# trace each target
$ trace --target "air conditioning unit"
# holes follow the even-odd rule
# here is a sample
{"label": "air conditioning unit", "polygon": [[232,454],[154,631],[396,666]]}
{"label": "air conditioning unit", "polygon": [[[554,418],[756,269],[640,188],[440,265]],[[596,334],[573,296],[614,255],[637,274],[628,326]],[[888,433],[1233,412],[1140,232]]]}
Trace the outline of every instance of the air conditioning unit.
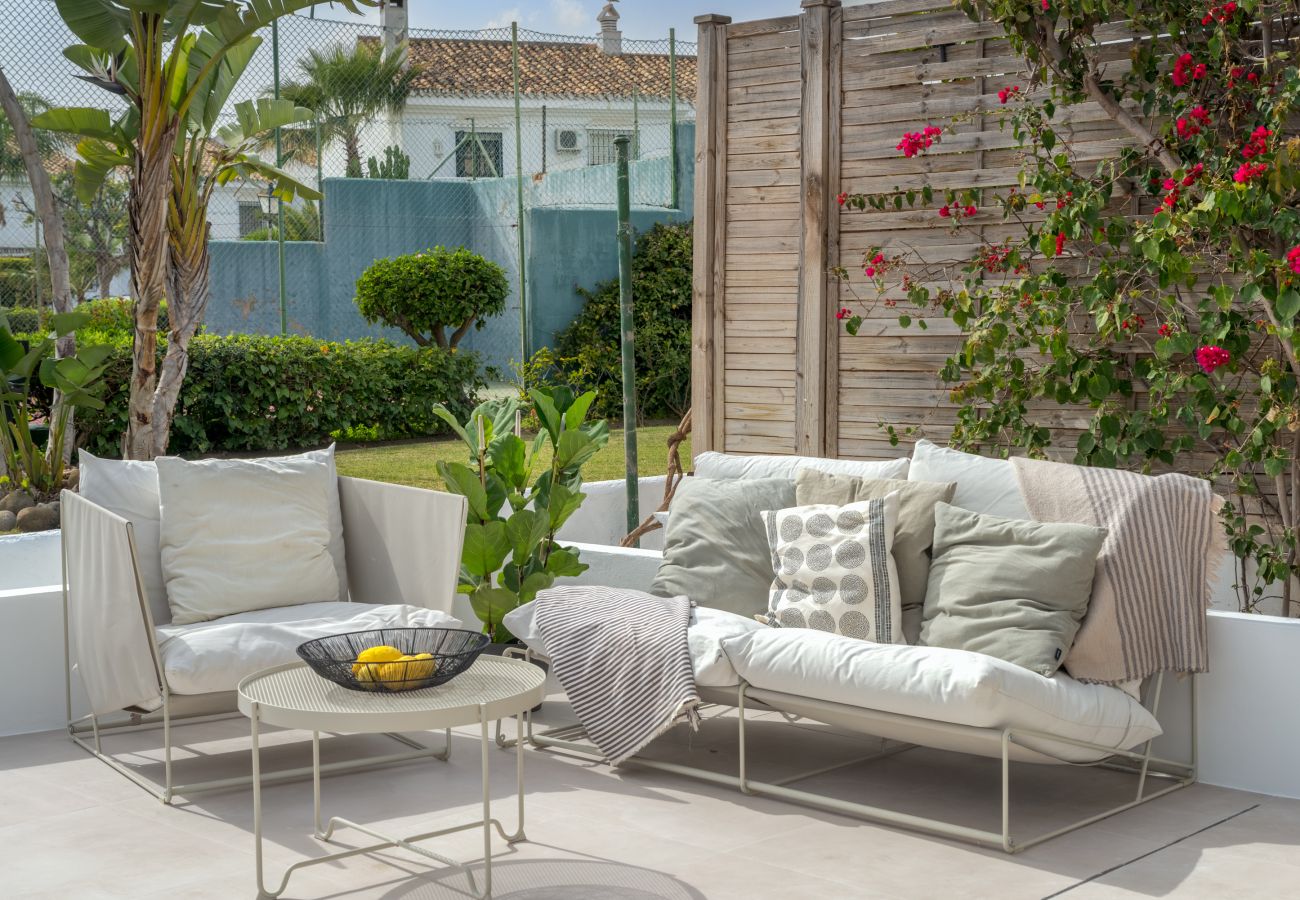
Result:
{"label": "air conditioning unit", "polygon": [[585,134],[581,130],[564,128],[555,130],[554,134],[555,150],[560,153],[577,153],[583,151]]}

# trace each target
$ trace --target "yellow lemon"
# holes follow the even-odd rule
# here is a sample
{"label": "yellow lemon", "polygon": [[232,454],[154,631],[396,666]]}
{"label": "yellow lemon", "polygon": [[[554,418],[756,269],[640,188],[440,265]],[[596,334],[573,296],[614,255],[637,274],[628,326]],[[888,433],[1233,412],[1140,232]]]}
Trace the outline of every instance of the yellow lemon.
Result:
{"label": "yellow lemon", "polygon": [[358,656],[352,667],[353,676],[362,682],[371,682],[381,680],[382,676],[380,672],[383,666],[367,664],[387,663],[401,658],[403,654],[397,649],[391,646],[381,645],[364,650]]}
{"label": "yellow lemon", "polygon": [[394,661],[386,663],[382,668],[382,679],[389,690],[397,691],[418,689],[432,676],[436,668],[436,663],[431,654],[423,653],[415,655],[405,655]]}

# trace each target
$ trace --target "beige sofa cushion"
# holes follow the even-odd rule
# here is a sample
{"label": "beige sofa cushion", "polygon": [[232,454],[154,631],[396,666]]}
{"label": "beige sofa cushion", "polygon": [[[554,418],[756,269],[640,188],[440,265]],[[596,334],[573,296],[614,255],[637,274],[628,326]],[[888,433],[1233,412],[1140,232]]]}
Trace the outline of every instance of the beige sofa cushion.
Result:
{"label": "beige sofa cushion", "polygon": [[330,467],[321,461],[305,459],[219,460],[192,462],[165,456],[156,460],[161,507],[161,562],[173,624],[184,625],[253,610],[340,600],[338,575],[330,551]]}

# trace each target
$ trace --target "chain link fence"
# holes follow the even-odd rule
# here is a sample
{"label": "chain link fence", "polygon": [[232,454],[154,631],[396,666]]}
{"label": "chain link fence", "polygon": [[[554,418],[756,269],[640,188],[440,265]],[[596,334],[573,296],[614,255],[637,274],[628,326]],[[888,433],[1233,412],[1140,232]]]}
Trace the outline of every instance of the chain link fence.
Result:
{"label": "chain link fence", "polygon": [[[467,31],[442,31],[327,19],[298,14],[269,27],[222,115],[231,121],[236,102],[280,95],[314,111],[314,121],[266,137],[263,158],[280,160],[297,178],[329,195],[323,204],[300,203],[285,212],[285,241],[327,241],[331,225],[346,226],[350,241],[369,234],[365,251],[373,258],[440,244],[470,246],[508,267],[517,289],[513,305],[522,314],[528,279],[522,224],[530,209],[611,208],[615,205],[615,137],[631,137],[633,204],[643,208],[668,210],[681,207],[680,167],[674,164],[680,124],[694,120],[696,46],[669,34],[658,40],[627,40],[611,28],[589,36],[555,35],[512,27]],[[122,107],[121,99],[83,80],[61,52],[76,40],[61,21],[54,0],[1,0],[0,65],[30,105]],[[0,126],[0,256],[33,259],[39,238],[29,215],[30,193],[7,126]],[[216,190],[209,210],[214,241],[276,240],[278,220],[270,215],[265,184],[237,181]],[[126,292],[124,196],[98,210],[97,264],[82,296]],[[0,304],[22,305],[24,291],[40,303],[39,272],[23,281],[0,265]],[[73,144],[46,135],[47,168],[69,189]],[[352,182],[341,178],[378,182],[369,194]],[[103,276],[114,255],[122,260],[110,279]]]}

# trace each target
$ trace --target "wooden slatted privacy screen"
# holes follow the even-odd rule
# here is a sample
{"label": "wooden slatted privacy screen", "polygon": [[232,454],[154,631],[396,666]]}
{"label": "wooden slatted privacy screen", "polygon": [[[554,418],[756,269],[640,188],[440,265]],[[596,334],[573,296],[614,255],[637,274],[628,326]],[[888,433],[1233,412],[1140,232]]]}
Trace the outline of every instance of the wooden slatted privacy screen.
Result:
{"label": "wooden slatted privacy screen", "polygon": [[[919,265],[969,257],[980,245],[1015,235],[994,205],[956,230],[932,207],[841,213],[835,198],[841,192],[881,193],[930,186],[935,190],[1004,189],[1018,182],[1017,142],[995,122],[999,87],[1028,83],[1023,60],[1013,54],[998,24],[973,22],[942,0],[892,0],[841,9],[837,0],[805,0],[800,16],[734,24],[724,16],[699,17],[693,382],[694,446],[698,449],[870,458],[899,455],[880,425],[925,425],[926,437],[945,442],[956,416],[937,371],[957,345],[957,328],[941,317],[930,318],[927,332],[898,325],[897,310],[875,307],[857,337],[842,335],[834,311],[853,295],[828,272],[841,264],[860,281],[862,252],[875,245]],[[1056,122],[1077,160],[1094,161],[1113,155],[1129,138],[1093,103],[1057,112]],[[895,148],[902,134],[929,123],[947,125],[955,115],[962,119],[931,151],[907,160]],[[1127,65],[1128,46],[1121,42],[1105,49],[1117,68]],[[1055,411],[1058,426],[1074,426],[1067,412]]]}

